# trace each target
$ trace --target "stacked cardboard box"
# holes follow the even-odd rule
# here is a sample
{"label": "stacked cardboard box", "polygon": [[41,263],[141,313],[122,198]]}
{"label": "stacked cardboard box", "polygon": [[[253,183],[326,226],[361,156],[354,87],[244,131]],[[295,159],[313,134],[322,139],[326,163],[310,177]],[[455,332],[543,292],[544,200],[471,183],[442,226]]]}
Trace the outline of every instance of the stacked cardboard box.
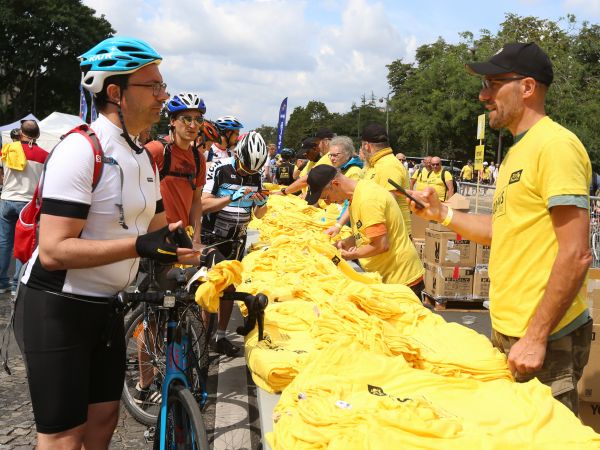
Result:
{"label": "stacked cardboard box", "polygon": [[424,259],[425,239],[413,238],[413,242],[417,251],[417,255],[418,254],[421,261],[424,261]]}
{"label": "stacked cardboard box", "polygon": [[600,269],[590,269],[588,273],[588,280],[586,288],[588,307],[594,323],[593,327],[591,347],[588,361],[578,385],[578,389],[580,401],[579,408],[579,416],[583,423],[593,428],[596,432],[600,433]]}
{"label": "stacked cardboard box", "polygon": [[475,244],[468,240],[464,239],[459,235],[438,224],[432,223],[425,231],[425,292],[435,299],[472,299],[475,258],[476,250]]}

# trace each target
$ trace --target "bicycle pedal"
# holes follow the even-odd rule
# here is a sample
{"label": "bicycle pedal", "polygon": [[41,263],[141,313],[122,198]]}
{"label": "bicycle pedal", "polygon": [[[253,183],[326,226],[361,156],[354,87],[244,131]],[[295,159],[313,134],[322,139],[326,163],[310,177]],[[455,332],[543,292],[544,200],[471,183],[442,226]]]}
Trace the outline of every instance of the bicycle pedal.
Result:
{"label": "bicycle pedal", "polygon": [[155,427],[153,426],[144,431],[143,435],[147,443],[153,442],[154,441],[155,431]]}

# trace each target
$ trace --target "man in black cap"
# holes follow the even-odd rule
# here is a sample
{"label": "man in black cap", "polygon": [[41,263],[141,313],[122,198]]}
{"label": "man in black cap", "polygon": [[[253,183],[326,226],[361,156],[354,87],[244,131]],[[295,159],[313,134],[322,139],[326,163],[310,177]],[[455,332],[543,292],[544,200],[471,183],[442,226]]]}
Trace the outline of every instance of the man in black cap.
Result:
{"label": "man in black cap", "polygon": [[321,198],[327,203],[342,203],[346,200],[350,201],[349,209],[352,232],[352,236],[336,243],[344,259],[349,260],[359,259],[363,268],[368,271],[376,271],[380,273],[384,283],[402,284],[410,287],[419,298],[424,285],[423,280],[424,268],[410,239],[399,206],[386,189],[373,181],[365,179],[356,181],[342,174],[339,169],[331,166],[322,165],[312,169],[307,178],[309,189],[305,200],[310,204],[316,203]]}
{"label": "man in black cap", "polygon": [[332,165],[331,161],[328,155],[330,141],[335,135],[331,130],[323,128],[316,132],[316,136],[307,138],[304,140],[297,156],[299,158],[306,156],[309,161],[300,172],[298,177],[291,185],[281,189],[281,194],[286,195],[295,193],[306,187],[306,180],[308,174],[312,168],[322,165]]}
{"label": "man in black cap", "polygon": [[422,217],[440,222],[462,236],[482,244],[492,245],[489,263],[490,284],[490,309],[493,331],[492,340],[495,346],[507,354],[509,367],[517,381],[527,381],[535,377],[552,388],[553,396],[577,414],[578,408],[577,384],[589,355],[592,327],[586,304],[584,284],[591,257],[588,240],[589,220],[589,185],[592,173],[590,160],[583,145],[573,133],[550,119],[545,112],[545,97],[553,78],[552,64],[547,55],[534,43],[509,43],[486,62],[467,64],[467,70],[484,78],[479,96],[489,113],[489,123],[494,129],[506,128],[513,134],[515,143],[509,150],[500,167],[491,216],[459,213],[440,203],[433,191],[428,188],[422,193],[413,192],[427,207],[419,211],[411,201],[411,208]]}

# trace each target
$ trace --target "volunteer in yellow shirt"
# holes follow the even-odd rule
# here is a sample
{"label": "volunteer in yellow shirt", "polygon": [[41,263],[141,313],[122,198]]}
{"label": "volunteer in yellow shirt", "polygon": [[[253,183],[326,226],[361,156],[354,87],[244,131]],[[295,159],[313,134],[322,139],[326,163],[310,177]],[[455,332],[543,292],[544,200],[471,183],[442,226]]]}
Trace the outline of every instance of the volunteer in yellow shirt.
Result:
{"label": "volunteer in yellow shirt", "polygon": [[409,189],[409,184],[408,171],[400,161],[395,157],[389,144],[387,133],[384,127],[378,124],[373,123],[364,127],[362,134],[362,151],[369,165],[365,169],[364,178],[375,182],[393,194],[400,208],[409,237],[412,233],[410,213],[406,199],[395,187],[388,182],[390,178],[405,189]]}
{"label": "volunteer in yellow shirt", "polygon": [[471,160],[469,160],[465,166],[461,169],[460,176],[462,181],[467,182],[472,182],[473,180],[473,164]]}
{"label": "volunteer in yellow shirt", "polygon": [[479,172],[480,182],[484,184],[490,184],[491,178],[491,171],[489,167],[488,168],[488,163],[484,161],[483,164],[483,169]]}
{"label": "volunteer in yellow shirt", "polygon": [[432,171],[426,181],[428,186],[430,186],[434,188],[440,200],[445,201],[449,199],[454,193],[454,189],[452,181],[453,177],[450,172],[442,167],[441,160],[439,157],[433,157],[431,161],[432,167]]}
{"label": "volunteer in yellow shirt", "polygon": [[337,136],[331,139],[328,156],[333,166],[339,168],[342,173],[349,178],[356,180],[359,180],[362,176],[363,161],[356,154],[352,139],[347,136]]}
{"label": "volunteer in yellow shirt", "polygon": [[423,190],[427,185],[427,180],[432,170],[431,164],[432,156],[428,156],[423,159],[421,167],[413,172],[412,176],[410,180],[410,189]]}
{"label": "volunteer in yellow shirt", "polygon": [[489,124],[493,129],[507,128],[516,140],[501,164],[493,204],[493,216],[458,213],[441,204],[431,189],[415,194],[421,198],[427,208],[413,211],[425,218],[438,221],[466,238],[491,246],[489,265],[490,281],[490,307],[494,345],[507,354],[509,366],[518,381],[526,381],[534,377],[551,387],[554,396],[577,414],[578,408],[577,382],[589,357],[592,325],[585,302],[583,286],[591,259],[588,237],[589,227],[589,206],[588,189],[592,173],[590,160],[582,144],[573,133],[550,119],[545,113],[545,97],[553,78],[552,64],[547,55],[535,43],[506,45],[487,62],[468,64],[470,72],[484,76],[479,97],[489,111]]}
{"label": "volunteer in yellow shirt", "polygon": [[349,209],[353,236],[335,243],[342,251],[342,257],[347,260],[359,259],[364,270],[379,272],[385,283],[394,283],[410,286],[418,297],[423,288],[423,266],[409,237],[398,204],[386,189],[370,180],[353,180],[345,176],[336,168],[323,165],[310,171],[307,182],[309,187],[306,200],[309,204],[316,203],[321,197],[327,203],[342,203],[345,199],[350,201]]}

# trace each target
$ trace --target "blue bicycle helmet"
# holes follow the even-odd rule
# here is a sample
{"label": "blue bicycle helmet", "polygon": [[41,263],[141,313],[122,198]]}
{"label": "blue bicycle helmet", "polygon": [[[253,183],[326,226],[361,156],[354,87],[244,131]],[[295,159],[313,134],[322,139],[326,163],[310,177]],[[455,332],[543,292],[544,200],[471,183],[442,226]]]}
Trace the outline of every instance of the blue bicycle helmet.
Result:
{"label": "blue bicycle helmet", "polygon": [[243,128],[243,124],[237,120],[234,116],[224,116],[218,118],[215,123],[220,132],[224,132],[228,130],[238,130]]}
{"label": "blue bicycle helmet", "polygon": [[151,63],[160,64],[162,57],[147,43],[137,39],[122,37],[111,37],[101,42],[78,58],[82,72],[81,85],[87,90],[95,94],[99,93],[103,87],[105,79],[111,76],[131,73]]}
{"label": "blue bicycle helmet", "polygon": [[171,98],[166,104],[166,108],[170,116],[171,115],[182,111],[195,109],[199,110],[202,114],[206,114],[206,106],[202,98],[200,98],[197,94],[193,93],[179,93]]}
{"label": "blue bicycle helmet", "polygon": [[285,158],[289,159],[293,158],[295,153],[294,150],[293,150],[289,148],[283,148],[280,153],[283,158]]}

